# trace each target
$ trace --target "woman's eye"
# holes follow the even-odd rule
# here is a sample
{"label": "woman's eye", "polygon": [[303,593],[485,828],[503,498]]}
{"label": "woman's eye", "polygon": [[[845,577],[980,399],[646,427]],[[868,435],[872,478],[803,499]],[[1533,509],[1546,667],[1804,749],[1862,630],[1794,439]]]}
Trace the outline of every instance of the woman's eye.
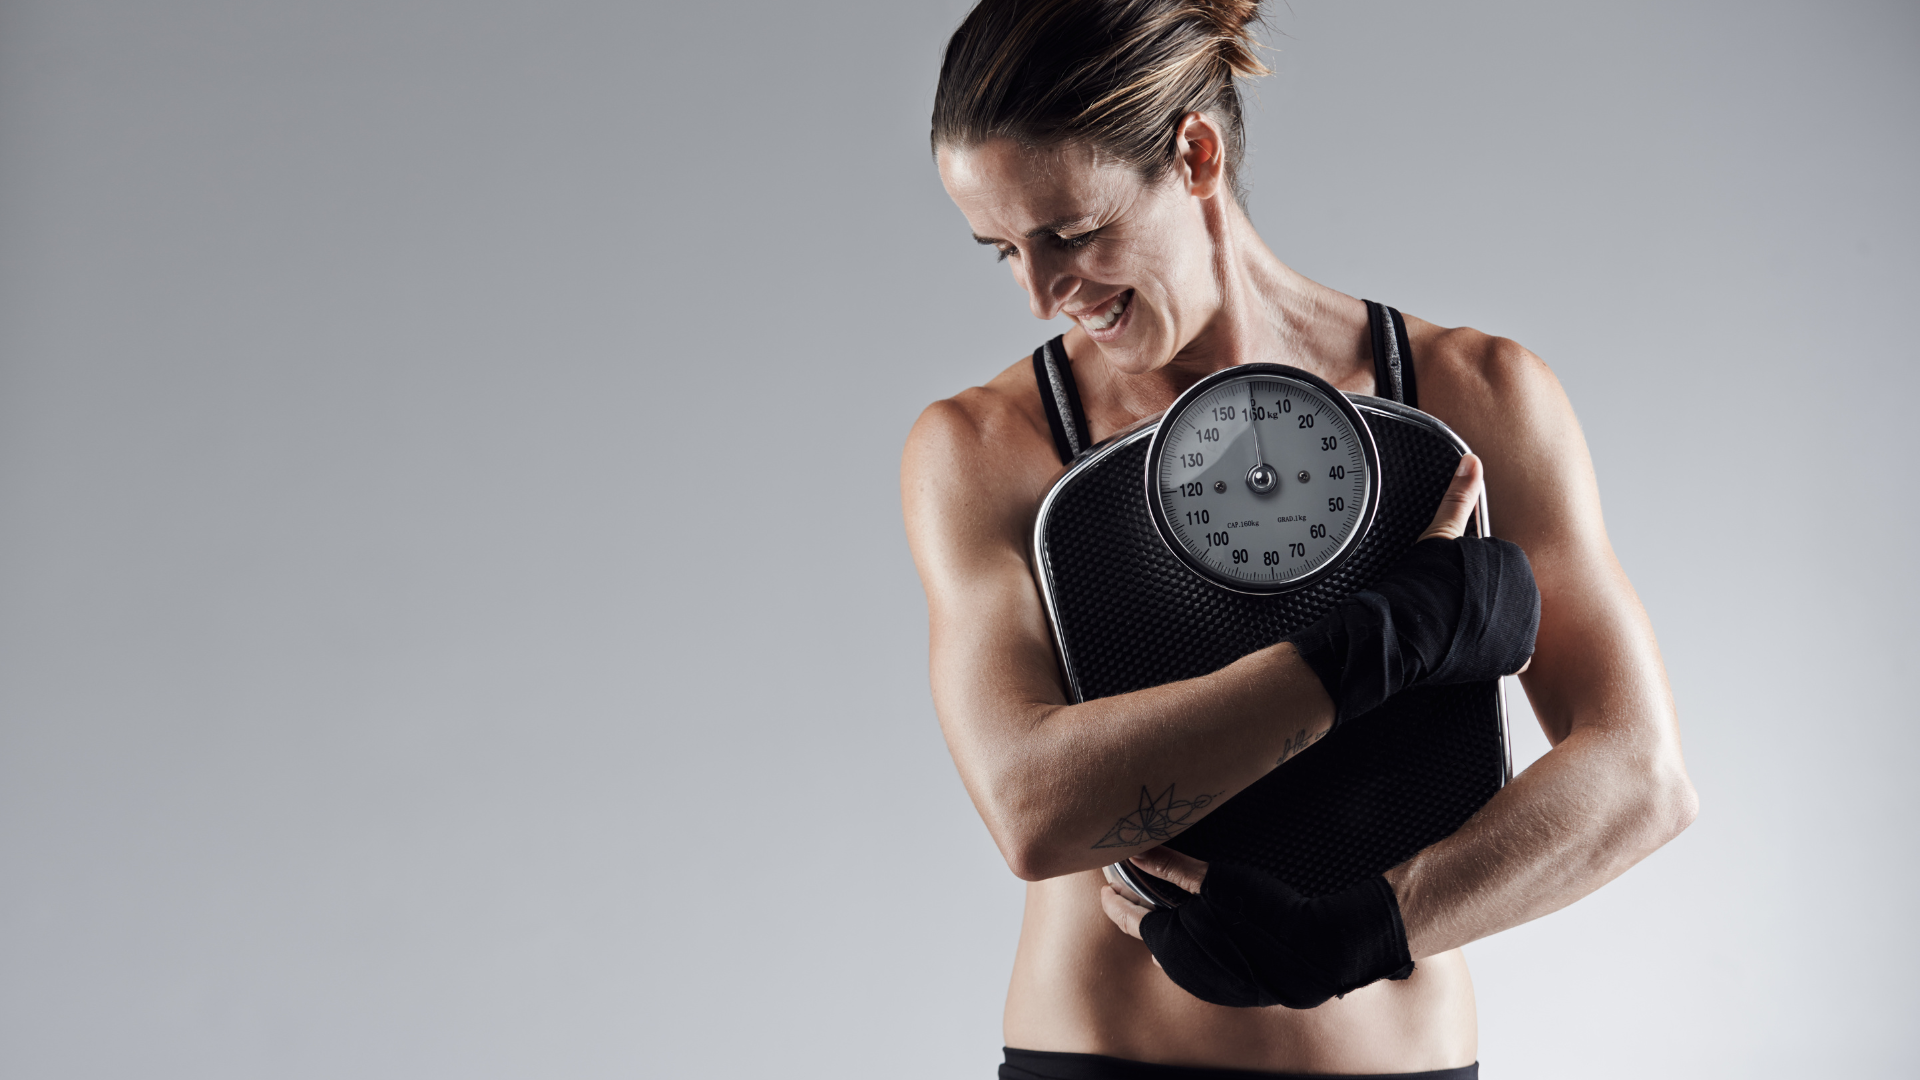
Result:
{"label": "woman's eye", "polygon": [[1003,262],[1016,253],[1015,249],[1009,246],[996,246],[997,260]]}
{"label": "woman's eye", "polygon": [[1057,242],[1063,249],[1071,251],[1082,249],[1092,241],[1097,234],[1099,230],[1093,230],[1071,237],[1059,237]]}

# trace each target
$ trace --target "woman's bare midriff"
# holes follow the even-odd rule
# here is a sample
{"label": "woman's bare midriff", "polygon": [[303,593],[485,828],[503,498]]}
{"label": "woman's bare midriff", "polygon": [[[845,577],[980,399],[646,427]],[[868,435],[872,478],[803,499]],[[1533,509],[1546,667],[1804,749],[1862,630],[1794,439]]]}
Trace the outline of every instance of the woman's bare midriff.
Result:
{"label": "woman's bare midriff", "polygon": [[1120,932],[1100,908],[1101,873],[1094,870],[1030,884],[1005,1017],[1006,1045],[1022,1049],[1099,1054],[1145,1062],[1285,1072],[1334,1074],[1414,1072],[1467,1066],[1477,1057],[1477,1028],[1471,980],[1462,954],[1457,950],[1420,960],[1413,975],[1405,981],[1376,983],[1312,1010],[1224,1008],[1203,1003],[1175,986],[1153,962],[1145,944]]}

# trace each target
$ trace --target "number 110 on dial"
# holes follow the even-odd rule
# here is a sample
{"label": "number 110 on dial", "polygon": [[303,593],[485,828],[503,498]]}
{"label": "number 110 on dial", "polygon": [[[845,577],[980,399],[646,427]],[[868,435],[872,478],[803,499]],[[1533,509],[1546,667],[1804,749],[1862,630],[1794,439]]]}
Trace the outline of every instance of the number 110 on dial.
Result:
{"label": "number 110 on dial", "polygon": [[1377,454],[1367,424],[1344,395],[1312,374],[1278,364],[1251,364],[1216,372],[1185,392],[1167,412],[1150,445],[1147,466],[1148,500],[1158,532],[1176,556],[1200,575],[1237,591],[1276,592],[1301,588],[1338,567],[1370,525],[1377,500]]}

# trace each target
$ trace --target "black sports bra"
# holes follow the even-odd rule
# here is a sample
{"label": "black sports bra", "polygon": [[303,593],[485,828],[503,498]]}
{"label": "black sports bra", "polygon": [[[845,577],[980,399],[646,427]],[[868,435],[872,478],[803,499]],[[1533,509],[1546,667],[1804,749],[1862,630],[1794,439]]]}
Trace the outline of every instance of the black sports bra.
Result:
{"label": "black sports bra", "polygon": [[[1061,463],[1069,463],[1092,445],[1086,417],[1061,335],[1035,349],[1032,360],[1039,393]],[[1397,310],[1374,301],[1367,301],[1376,374],[1376,395],[1418,409],[1417,390],[1409,340],[1403,316]]]}

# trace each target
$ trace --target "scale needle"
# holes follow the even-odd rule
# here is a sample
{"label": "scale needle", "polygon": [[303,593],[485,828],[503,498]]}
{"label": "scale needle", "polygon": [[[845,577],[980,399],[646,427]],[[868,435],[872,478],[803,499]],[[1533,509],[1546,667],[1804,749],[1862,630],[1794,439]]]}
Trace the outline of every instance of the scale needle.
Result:
{"label": "scale needle", "polygon": [[1248,471],[1246,479],[1249,489],[1257,495],[1265,495],[1275,490],[1279,481],[1278,473],[1265,460],[1256,416],[1258,409],[1252,380],[1248,382],[1249,396],[1248,415],[1254,438],[1255,463]]}
{"label": "scale needle", "polygon": [[1255,391],[1253,381],[1249,379],[1248,383],[1249,395],[1249,406],[1248,411],[1249,423],[1254,435],[1255,466],[1265,464],[1264,455],[1260,441],[1259,430],[1256,419],[1256,410]]}

